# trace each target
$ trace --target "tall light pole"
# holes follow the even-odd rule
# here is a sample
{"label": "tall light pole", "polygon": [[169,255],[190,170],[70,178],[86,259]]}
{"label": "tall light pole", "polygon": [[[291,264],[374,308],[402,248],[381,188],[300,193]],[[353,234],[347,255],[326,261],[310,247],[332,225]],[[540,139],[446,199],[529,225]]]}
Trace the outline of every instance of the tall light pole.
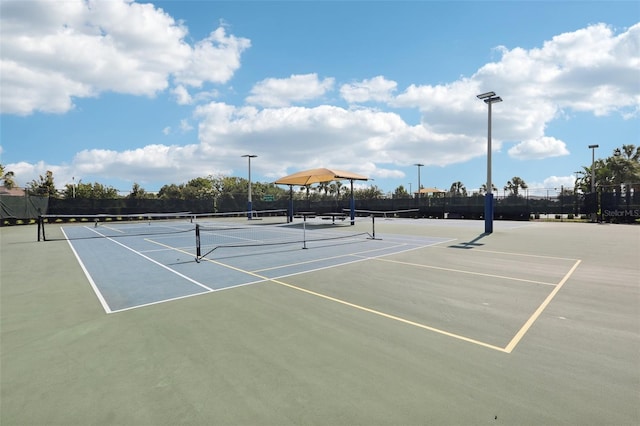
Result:
{"label": "tall light pole", "polygon": [[587,147],[592,150],[592,159],[591,178],[591,193],[595,193],[595,149],[599,147],[599,145],[595,144],[591,145]]}
{"label": "tall light pole", "polygon": [[244,157],[248,158],[248,209],[247,216],[250,221],[253,217],[252,200],[251,175],[251,158],[255,158],[258,156],[256,155],[248,154],[246,155],[242,155],[243,159]]}
{"label": "tall light pole", "polygon": [[485,233],[493,233],[493,199],[491,173],[492,168],[491,159],[492,150],[491,146],[492,142],[492,103],[502,102],[502,98],[496,95],[493,91],[477,95],[477,98],[483,100],[488,106],[488,126],[487,149],[487,189],[485,197],[485,207],[484,211],[485,219]]}
{"label": "tall light pole", "polygon": [[[592,144],[587,147],[592,150],[592,158],[591,179],[591,194],[595,194],[595,149],[600,146],[597,144]],[[591,218],[592,222],[596,222],[597,218],[597,212],[591,213]],[[591,196],[595,198],[593,198],[597,206],[598,202],[596,194]]]}
{"label": "tall light pole", "polygon": [[420,168],[424,166],[424,164],[419,163],[413,164],[418,167],[418,199],[420,199],[421,195],[421,185],[420,180],[421,182],[420,173]]}

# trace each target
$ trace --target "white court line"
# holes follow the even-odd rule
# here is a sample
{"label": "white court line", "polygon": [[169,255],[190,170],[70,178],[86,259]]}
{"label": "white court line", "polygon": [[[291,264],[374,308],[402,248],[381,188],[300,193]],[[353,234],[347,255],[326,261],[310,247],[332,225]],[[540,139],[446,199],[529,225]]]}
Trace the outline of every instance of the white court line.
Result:
{"label": "white court line", "polygon": [[[124,234],[125,232],[123,230],[106,225],[102,225],[99,227],[109,229],[115,232],[118,232]],[[89,227],[85,226],[85,228],[90,229]]]}
{"label": "white court line", "polygon": [[112,313],[112,311],[101,293],[98,288],[89,272],[82,261],[67,235],[62,227],[60,229],[68,243],[86,277],[103,308],[107,314]]}
{"label": "white court line", "polygon": [[[396,244],[396,245],[384,247],[385,248],[377,248],[354,253],[349,253],[321,258],[305,261],[280,265],[272,267],[252,270],[252,272],[256,272],[256,273],[286,268],[290,267],[322,262],[330,260],[361,255],[361,254],[393,249],[397,247],[401,247],[407,244]],[[362,243],[366,241],[358,240],[358,242]],[[400,253],[398,252],[394,252],[393,254]]]}
{"label": "white court line", "polygon": [[256,281],[250,282],[217,289],[213,289],[212,291],[205,291],[197,293],[166,299],[156,301],[128,307],[116,310],[111,311],[111,313],[117,313],[136,309],[151,306],[179,300],[186,299],[207,294],[214,292],[218,292],[237,288],[258,283],[268,281],[266,280],[260,280]]}
{"label": "white court line", "polygon": [[[489,250],[484,249],[480,248],[474,248],[465,252],[470,253],[482,253],[497,254],[513,256],[529,257],[547,259],[551,259],[567,261],[575,261],[579,259],[573,258],[568,258],[555,256],[543,255],[539,255],[523,253],[508,252]],[[450,249],[450,247],[437,247],[443,249]],[[463,242],[459,244],[466,244]]]}
{"label": "white court line", "polygon": [[505,276],[498,275],[465,270],[441,267],[429,265],[420,264],[389,259],[378,258],[377,260],[393,263],[422,268],[440,270],[450,272],[473,275],[487,277],[492,278],[496,278],[529,283],[545,285],[550,286],[556,286],[556,283],[552,283],[539,281],[520,278]]}
{"label": "white court line", "polygon": [[[276,280],[280,279],[304,274],[348,265],[366,261],[369,260],[380,259],[384,257],[398,254],[416,250],[431,246],[429,245],[425,245],[423,246],[413,247],[391,253],[387,253],[374,256],[365,256],[357,254],[348,254],[338,257],[357,257],[358,259],[333,265],[306,270],[278,276],[266,280]],[[386,249],[376,249],[371,251],[381,251]],[[260,271],[245,271],[251,273],[258,272]]]}
{"label": "white court line", "polygon": [[[91,228],[86,227],[91,231],[120,246],[132,252],[158,266],[206,290],[205,292],[197,293],[202,294],[217,291],[175,270],[167,266],[162,264],[138,251],[107,236]],[[72,245],[70,240],[68,240],[76,256],[99,299],[103,305],[106,313],[120,312],[121,310],[115,311],[111,309],[100,291],[84,266]],[[161,303],[167,300],[163,300],[156,303]],[[142,306],[143,305],[137,305],[131,308]]]}

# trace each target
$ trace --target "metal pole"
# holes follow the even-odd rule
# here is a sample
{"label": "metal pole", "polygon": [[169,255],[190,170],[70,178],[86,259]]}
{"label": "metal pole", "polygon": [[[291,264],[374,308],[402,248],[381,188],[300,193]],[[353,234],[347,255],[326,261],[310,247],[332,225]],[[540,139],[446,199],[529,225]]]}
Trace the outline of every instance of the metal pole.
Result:
{"label": "metal pole", "polygon": [[421,193],[421,179],[420,168],[425,165],[421,163],[419,163],[413,164],[418,167],[418,206],[420,205]]}
{"label": "metal pole", "polygon": [[350,223],[351,225],[355,225],[355,205],[354,192],[354,188],[353,179],[351,179],[350,182],[351,197],[350,200]]}
{"label": "metal pole", "polygon": [[252,192],[251,171],[251,156],[249,156],[248,159],[248,219],[252,219],[253,218],[252,199]]}
{"label": "metal pole", "polygon": [[492,102],[487,102],[488,106],[488,125],[487,148],[487,191],[485,197],[485,233],[493,233],[493,209],[492,176],[491,177],[492,164]]}
{"label": "metal pole", "polygon": [[488,128],[487,145],[488,149],[487,154],[487,194],[492,195],[492,175],[491,171],[492,169],[492,104],[490,101],[488,104]]}
{"label": "metal pole", "polygon": [[592,157],[591,184],[591,192],[594,193],[595,191],[595,148],[599,147],[597,145],[591,145],[588,147],[592,149]]}
{"label": "metal pole", "polygon": [[[587,146],[592,150],[592,158],[591,181],[591,194],[595,194],[595,148],[599,148],[599,145],[595,144]],[[594,223],[597,219],[597,214],[598,213],[594,212],[591,214],[592,220]],[[598,202],[597,199],[597,195],[592,195],[595,199],[596,210]]]}
{"label": "metal pole", "polygon": [[255,158],[258,156],[256,155],[248,154],[246,155],[241,156],[243,157],[247,157],[248,159],[248,198],[247,217],[250,221],[253,217],[252,199],[251,174],[251,158]]}
{"label": "metal pole", "polygon": [[488,92],[476,96],[488,105],[488,125],[487,148],[488,149],[487,156],[487,177],[485,201],[485,233],[493,233],[493,207],[494,209],[493,199],[491,174],[492,166],[491,159],[492,153],[492,149],[491,145],[492,141],[492,103],[502,101],[501,97],[497,96],[494,92]]}

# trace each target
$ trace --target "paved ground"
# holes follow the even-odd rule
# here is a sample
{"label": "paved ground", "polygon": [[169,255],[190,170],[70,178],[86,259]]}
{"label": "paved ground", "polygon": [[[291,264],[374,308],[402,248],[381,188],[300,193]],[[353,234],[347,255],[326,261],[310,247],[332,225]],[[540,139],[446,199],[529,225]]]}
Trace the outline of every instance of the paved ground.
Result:
{"label": "paved ground", "polygon": [[324,424],[405,424],[556,424],[640,425],[640,226],[556,223],[496,222],[493,235],[482,235],[483,222],[444,220],[392,220],[376,222],[377,232],[384,238],[438,237],[450,242],[227,290],[106,315],[67,241],[37,242],[34,226],[1,228],[0,322],[0,424],[8,425]]}

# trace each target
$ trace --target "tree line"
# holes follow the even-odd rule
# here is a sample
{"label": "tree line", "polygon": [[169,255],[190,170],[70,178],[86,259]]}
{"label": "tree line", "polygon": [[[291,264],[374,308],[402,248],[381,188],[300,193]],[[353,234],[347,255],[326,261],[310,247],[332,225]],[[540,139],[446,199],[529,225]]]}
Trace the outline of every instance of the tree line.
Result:
{"label": "tree line", "polygon": [[[117,189],[96,182],[88,183],[66,184],[62,190],[57,191],[52,170],[47,172],[28,183],[26,189],[28,194],[61,198],[80,198],[103,199],[128,198],[137,199],[157,198],[164,199],[219,199],[225,197],[248,196],[248,180],[244,178],[211,175],[192,179],[183,184],[166,184],[156,193],[147,191],[135,182],[127,195],[121,196]],[[584,166],[577,172],[574,188],[567,191],[586,193],[591,191],[592,172],[595,171],[595,185],[600,191],[619,193],[623,191],[640,190],[640,147],[628,144],[614,150],[611,156],[596,160],[593,165]],[[304,186],[293,192],[293,199],[344,199],[350,197],[350,188],[339,181]],[[252,196],[282,198],[290,196],[289,190],[271,183],[252,182]],[[368,200],[384,198],[385,194],[376,184],[354,190],[356,199]],[[521,190],[525,190],[529,187],[522,178],[515,176],[503,188],[510,196],[519,197]],[[447,192],[432,194],[436,196],[468,196],[468,190],[462,182],[454,181]],[[14,172],[8,170],[0,163],[0,180],[5,188],[10,189],[16,186]],[[401,184],[390,194],[394,198],[414,198]],[[482,184],[478,192],[471,194],[480,196],[487,192],[486,184]],[[497,188],[492,184],[492,191],[497,192]]]}

